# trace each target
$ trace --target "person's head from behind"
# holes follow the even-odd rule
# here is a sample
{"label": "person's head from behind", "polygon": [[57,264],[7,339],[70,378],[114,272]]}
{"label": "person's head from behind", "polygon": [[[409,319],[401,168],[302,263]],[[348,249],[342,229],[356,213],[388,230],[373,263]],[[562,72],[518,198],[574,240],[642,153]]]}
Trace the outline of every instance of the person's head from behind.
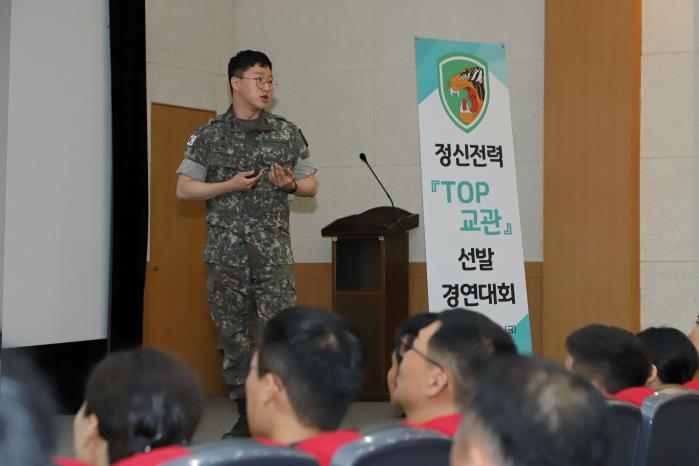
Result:
{"label": "person's head from behind", "polygon": [[386,375],[388,391],[392,401],[399,366],[402,360],[401,347],[402,347],[404,338],[410,337],[414,339],[420,330],[437,320],[439,315],[436,313],[421,313],[409,317],[402,322],[396,329],[394,336],[394,350],[391,355],[391,365]]}
{"label": "person's head from behind", "polygon": [[408,422],[424,422],[432,418],[455,413],[459,402],[470,397],[474,390],[480,373],[494,355],[516,353],[516,347],[510,335],[501,327],[482,314],[462,309],[442,311],[435,322],[421,329],[415,338],[404,337],[401,352],[403,358],[399,369],[393,398],[396,404],[405,411]]}
{"label": "person's head from behind", "polygon": [[635,335],[641,342],[651,362],[656,367],[656,375],[648,382],[648,386],[655,387],[664,384],[683,384],[692,380],[699,367],[699,356],[696,349],[688,337],[680,331],[674,328],[662,327],[651,327]]}
{"label": "person's head from behind", "polygon": [[465,413],[452,448],[451,466],[598,466],[603,464],[608,449],[607,410],[603,397],[590,383],[554,362],[536,358],[511,355],[494,360],[482,376],[474,398],[464,407]]}
{"label": "person's head from behind", "polygon": [[565,343],[567,353],[566,368],[584,377],[599,389],[610,394],[614,394],[622,390],[633,387],[644,386],[652,375],[652,367],[640,341],[631,333],[621,328],[599,324],[590,324],[575,331],[568,336]]}
{"label": "person's head from behind", "polygon": [[360,342],[340,316],[321,309],[297,306],[284,309],[267,323],[259,340],[258,349],[253,357],[246,383],[246,390],[249,422],[252,434],[280,441],[294,434],[283,430],[292,423],[309,431],[332,431],[339,427],[355,396],[361,388],[364,370]]}
{"label": "person's head from behind", "polygon": [[20,356],[3,354],[2,359],[2,375],[0,379],[0,465],[37,466],[46,466],[52,464],[50,457],[55,445],[53,425],[55,412],[53,400],[46,382],[38,373],[27,359]]}
{"label": "person's head from behind", "polygon": [[86,386],[84,403],[74,418],[74,445],[76,457],[81,460],[99,466],[110,464],[137,453],[147,452],[154,448],[170,445],[185,445],[191,440],[201,415],[202,397],[198,380],[190,368],[179,358],[156,349],[141,348],[112,353],[100,362],[91,373]]}
{"label": "person's head from behind", "polygon": [[274,88],[274,82],[272,74],[272,64],[269,58],[263,52],[248,50],[242,50],[231,58],[228,65],[228,79],[233,97],[234,105],[239,107],[243,110],[251,110],[258,111],[264,109],[269,104]]}

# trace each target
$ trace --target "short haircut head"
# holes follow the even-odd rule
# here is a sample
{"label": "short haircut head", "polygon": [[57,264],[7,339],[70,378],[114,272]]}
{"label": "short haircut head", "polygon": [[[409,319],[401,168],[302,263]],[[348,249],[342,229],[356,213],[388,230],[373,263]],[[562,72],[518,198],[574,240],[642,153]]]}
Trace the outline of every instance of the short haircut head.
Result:
{"label": "short haircut head", "polygon": [[438,320],[441,324],[438,330],[433,334],[428,343],[428,352],[435,355],[437,360],[444,365],[452,375],[455,385],[454,389],[458,402],[468,398],[477,384],[477,378],[494,355],[512,354],[517,352],[513,339],[503,328],[484,315],[473,311],[461,309],[444,310],[439,315]]}
{"label": "short haircut head", "polygon": [[100,436],[108,442],[110,463],[151,448],[177,444],[186,444],[191,440],[201,415],[202,396],[198,380],[190,368],[179,358],[159,350],[148,348],[141,348],[112,353],[100,362],[93,371],[87,383],[85,401],[85,416],[94,413],[98,418]]}
{"label": "short haircut head", "polygon": [[340,316],[321,309],[297,306],[285,309],[267,323],[264,329],[258,350],[258,373],[260,377],[268,373],[276,374],[283,382],[296,417],[301,424],[325,431],[337,429],[361,386],[364,370],[360,342]]}
{"label": "short haircut head", "polygon": [[400,354],[401,340],[404,336],[408,335],[414,337],[417,335],[422,328],[426,327],[438,319],[439,314],[435,313],[431,313],[422,313],[410,316],[402,322],[396,329],[394,336],[394,344],[396,359],[400,363],[402,359],[402,355]]}
{"label": "short haircut head", "polygon": [[663,384],[683,384],[692,380],[699,367],[699,357],[697,350],[687,336],[677,329],[666,327],[651,327],[637,334],[637,338],[641,341],[652,363],[657,367],[658,377]]}
{"label": "short haircut head", "polygon": [[573,370],[589,380],[599,382],[606,392],[613,394],[630,387],[644,386],[651,372],[651,364],[640,341],[629,331],[617,327],[598,324],[590,324],[579,329],[570,334],[566,340],[565,345],[567,352],[573,359]]}
{"label": "short haircut head", "polygon": [[246,70],[257,65],[272,69],[272,64],[267,55],[258,51],[248,50],[244,50],[239,52],[230,59],[228,66],[228,81],[230,82],[231,78],[235,76],[240,78]]}
{"label": "short haircut head", "polygon": [[46,466],[53,463],[50,458],[55,446],[54,426],[55,404],[47,383],[29,360],[17,355],[9,355],[3,350],[2,361],[2,377],[0,377],[0,465]]}
{"label": "short haircut head", "polygon": [[553,362],[537,358],[511,355],[504,357],[495,358],[483,375],[474,398],[468,406],[457,437],[457,445],[468,447],[470,439],[470,420],[475,419],[490,436],[491,448],[498,451],[506,462],[514,466],[597,466],[603,464],[608,450],[609,439],[607,431],[608,414],[604,398],[590,383]]}

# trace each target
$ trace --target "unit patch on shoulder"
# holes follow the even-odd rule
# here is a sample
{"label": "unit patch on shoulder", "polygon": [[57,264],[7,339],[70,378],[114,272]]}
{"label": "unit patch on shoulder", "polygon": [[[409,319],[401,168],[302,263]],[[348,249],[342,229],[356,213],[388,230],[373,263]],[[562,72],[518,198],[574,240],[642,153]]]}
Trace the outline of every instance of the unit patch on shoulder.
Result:
{"label": "unit patch on shoulder", "polygon": [[191,135],[186,145],[189,147],[192,147],[194,143],[198,136],[196,135]]}

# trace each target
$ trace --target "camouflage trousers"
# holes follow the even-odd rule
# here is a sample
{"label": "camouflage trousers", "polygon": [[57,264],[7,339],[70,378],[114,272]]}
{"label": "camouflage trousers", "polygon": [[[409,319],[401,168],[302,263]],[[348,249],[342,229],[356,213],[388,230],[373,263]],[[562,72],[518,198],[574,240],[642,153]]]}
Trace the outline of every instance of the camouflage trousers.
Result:
{"label": "camouflage trousers", "polygon": [[208,297],[210,313],[218,334],[219,349],[223,351],[222,371],[231,399],[241,398],[245,396],[244,388],[250,362],[255,346],[254,336],[260,333],[266,323],[284,308],[294,305],[296,300],[295,283],[292,264],[250,267],[231,267],[218,264],[208,263]]}

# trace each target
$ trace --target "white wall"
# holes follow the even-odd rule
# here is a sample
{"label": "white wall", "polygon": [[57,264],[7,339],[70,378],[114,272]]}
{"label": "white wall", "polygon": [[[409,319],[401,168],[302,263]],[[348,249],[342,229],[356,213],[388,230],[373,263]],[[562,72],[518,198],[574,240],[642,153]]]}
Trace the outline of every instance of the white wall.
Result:
{"label": "white wall", "polygon": [[111,126],[108,24],[108,2],[91,0],[14,0],[11,10],[11,30],[4,242],[3,342],[4,346],[26,346],[105,338],[107,334],[111,160]]}
{"label": "white wall", "polygon": [[[227,82],[227,66],[229,58],[235,53],[233,30],[233,0],[146,0],[146,44],[149,142],[150,138],[150,110],[153,102],[215,111],[222,114],[230,103],[230,93]],[[177,176],[173,172],[173,195]],[[183,154],[186,141],[182,141]]]}
{"label": "white wall", "polygon": [[[364,151],[399,207],[422,214],[420,179],[414,51],[414,36],[424,36],[468,41],[505,42],[507,49],[525,260],[540,262],[543,258],[543,104],[544,0],[236,0],[233,30],[236,49],[260,49],[269,55],[274,65],[274,74],[280,83],[272,110],[288,118],[302,128],[310,144],[311,158],[319,167],[320,192],[314,200],[295,199],[292,208],[292,239],[296,262],[330,262],[331,242],[320,237],[320,229],[334,219],[388,203],[383,192],[357,155]],[[421,228],[410,233],[411,261],[424,261],[424,234]]]}
{"label": "white wall", "polygon": [[11,0],[0,0],[0,332],[2,328],[3,277],[4,263],[5,200],[6,171],[7,141],[7,129],[9,82],[10,34],[11,28]]}
{"label": "white wall", "polygon": [[699,311],[699,83],[699,0],[643,0],[643,17],[641,117],[641,322],[643,327],[654,325],[670,325],[685,330],[690,330]]}

